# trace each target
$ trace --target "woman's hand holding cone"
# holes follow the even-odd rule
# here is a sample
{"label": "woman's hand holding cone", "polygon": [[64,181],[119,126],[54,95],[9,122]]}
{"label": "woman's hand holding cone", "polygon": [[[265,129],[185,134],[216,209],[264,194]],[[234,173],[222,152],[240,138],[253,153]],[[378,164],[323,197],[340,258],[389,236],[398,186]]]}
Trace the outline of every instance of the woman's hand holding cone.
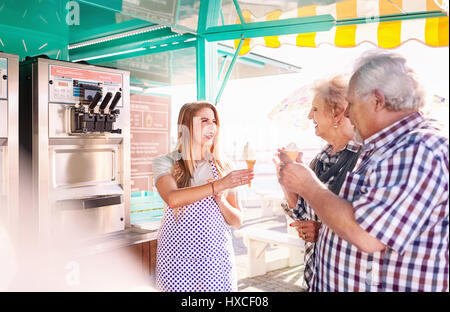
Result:
{"label": "woman's hand holding cone", "polygon": [[254,178],[254,174],[253,169],[243,169],[239,170],[235,170],[230,172],[229,174],[222,178],[218,180],[215,184],[216,187],[218,192],[224,191],[224,190],[233,188],[247,184]]}

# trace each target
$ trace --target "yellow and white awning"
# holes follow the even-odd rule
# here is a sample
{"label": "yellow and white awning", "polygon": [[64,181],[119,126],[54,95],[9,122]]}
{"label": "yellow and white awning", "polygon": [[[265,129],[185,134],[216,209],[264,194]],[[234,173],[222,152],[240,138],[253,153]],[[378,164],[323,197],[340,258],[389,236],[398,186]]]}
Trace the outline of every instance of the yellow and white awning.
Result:
{"label": "yellow and white awning", "polygon": [[[308,33],[293,35],[273,36],[249,39],[245,39],[240,54],[247,54],[253,46],[260,45],[277,48],[282,44],[289,44],[301,47],[318,47],[322,44],[329,44],[339,47],[354,47],[365,42],[369,42],[379,47],[388,49],[397,47],[406,41],[415,40],[432,47],[449,46],[449,17],[443,17],[420,19],[413,19],[397,21],[375,22],[379,16],[407,13],[443,10],[438,5],[444,0],[380,0],[376,1],[364,0],[347,0],[324,6],[311,5],[286,12],[278,10],[266,14],[263,19],[257,19],[248,11],[244,9],[242,13],[246,23],[251,22],[270,21],[298,17],[305,17],[329,14],[337,20],[341,20],[357,18],[364,18],[371,19],[370,23],[354,25],[337,26],[326,32]],[[235,40],[236,48],[240,40]],[[241,23],[238,17],[236,23]]]}

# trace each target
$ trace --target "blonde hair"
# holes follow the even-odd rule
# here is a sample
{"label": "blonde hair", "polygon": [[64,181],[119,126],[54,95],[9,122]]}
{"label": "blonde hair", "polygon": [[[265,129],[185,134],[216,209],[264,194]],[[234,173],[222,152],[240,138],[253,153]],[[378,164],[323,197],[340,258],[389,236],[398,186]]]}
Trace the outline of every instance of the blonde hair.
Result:
{"label": "blonde hair", "polygon": [[192,146],[193,142],[193,120],[196,112],[204,108],[208,108],[213,111],[217,126],[217,130],[212,144],[207,152],[208,152],[217,168],[220,178],[230,171],[230,167],[227,162],[223,161],[219,149],[219,142],[220,122],[217,110],[215,106],[209,102],[205,101],[197,101],[199,102],[188,103],[184,104],[180,110],[177,123],[178,125],[177,150],[179,158],[176,162],[173,171],[173,175],[179,188],[190,187],[190,181],[196,168],[196,164],[194,158]]}
{"label": "blonde hair", "polygon": [[348,104],[346,97],[347,93],[348,84],[346,79],[343,75],[338,75],[328,80],[324,80],[318,81],[312,89],[315,94],[320,96],[324,101],[326,105],[330,112],[344,112]]}

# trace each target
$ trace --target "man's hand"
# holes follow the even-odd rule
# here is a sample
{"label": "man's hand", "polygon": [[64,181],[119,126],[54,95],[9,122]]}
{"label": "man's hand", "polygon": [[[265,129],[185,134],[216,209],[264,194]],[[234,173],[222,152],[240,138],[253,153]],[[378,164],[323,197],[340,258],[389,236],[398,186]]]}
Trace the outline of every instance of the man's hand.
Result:
{"label": "man's hand", "polygon": [[302,163],[294,163],[292,162],[280,164],[279,177],[279,183],[285,187],[289,191],[294,192],[299,195],[303,197],[310,188],[316,184],[320,182],[313,171],[309,167]]}
{"label": "man's hand", "polygon": [[296,221],[290,224],[290,226],[295,227],[298,232],[300,238],[301,238],[307,242],[311,242],[312,243],[316,242],[318,238],[318,234],[321,226],[321,223],[311,220],[304,221],[300,221],[296,220]]}

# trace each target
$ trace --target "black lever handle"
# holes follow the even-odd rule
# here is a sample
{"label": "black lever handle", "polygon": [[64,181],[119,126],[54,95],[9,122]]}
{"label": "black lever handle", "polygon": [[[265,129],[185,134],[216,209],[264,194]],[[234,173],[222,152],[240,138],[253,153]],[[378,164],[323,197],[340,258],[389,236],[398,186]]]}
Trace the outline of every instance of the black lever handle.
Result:
{"label": "black lever handle", "polygon": [[112,97],[112,93],[111,92],[107,92],[107,93],[104,98],[99,108],[101,109],[99,110],[104,110],[108,104]]}
{"label": "black lever handle", "polygon": [[110,105],[109,109],[110,111],[114,110],[114,109],[116,106],[121,97],[121,93],[120,92],[116,92],[116,93]]}
{"label": "black lever handle", "polygon": [[96,92],[96,93],[93,100],[92,101],[89,106],[89,108],[91,111],[95,108],[102,96],[103,95],[99,92]]}

